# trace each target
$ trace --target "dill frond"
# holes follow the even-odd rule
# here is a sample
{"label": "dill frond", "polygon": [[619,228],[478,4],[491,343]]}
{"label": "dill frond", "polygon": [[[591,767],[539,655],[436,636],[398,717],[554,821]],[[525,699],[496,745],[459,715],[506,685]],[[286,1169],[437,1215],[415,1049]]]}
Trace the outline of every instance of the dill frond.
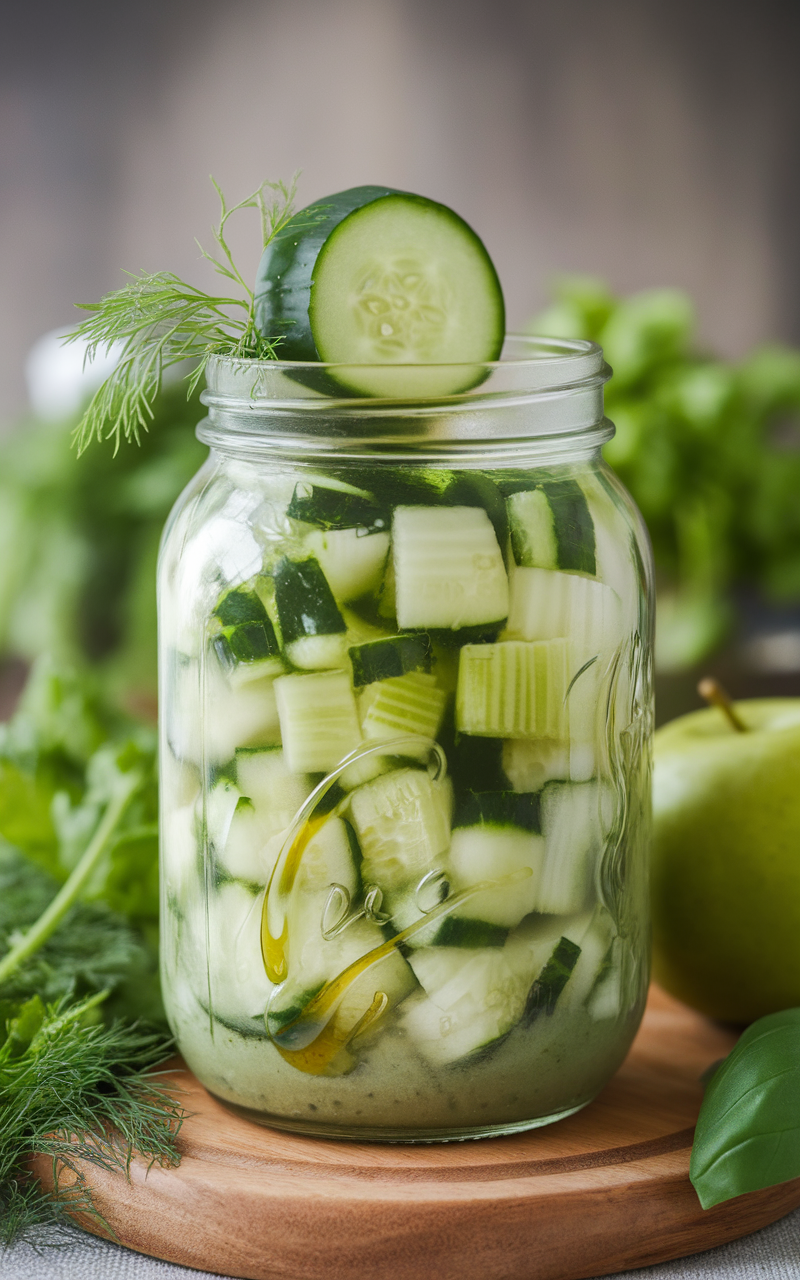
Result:
{"label": "dill frond", "polygon": [[[96,1007],[103,997],[96,995],[74,1004],[44,1005],[38,997],[7,1011],[0,1027],[0,1091],[0,1247],[36,1234],[41,1226],[63,1224],[70,1213],[83,1212],[99,1218],[81,1165],[86,1163],[128,1176],[134,1154],[166,1167],[177,1165],[181,1156],[175,1143],[184,1117],[180,1102],[152,1071],[168,1054],[171,1044],[162,1036],[135,1025],[98,1023]],[[29,1156],[47,1157],[51,1162],[56,1198],[50,1199],[28,1171]]]}
{"label": "dill frond", "polygon": [[234,213],[253,208],[260,215],[262,248],[279,234],[293,213],[296,179],[289,184],[265,182],[243,200],[229,207],[217,182],[211,178],[220,200],[220,218],[213,230],[215,249],[211,253],[198,244],[202,257],[237,291],[229,295],[212,295],[182,280],[171,272],[128,273],[128,283],[95,303],[78,305],[90,314],[65,340],[86,342],[86,360],[93,360],[100,349],[118,348],[120,357],[115,369],[94,394],[72,437],[80,455],[93,440],[113,439],[115,454],[124,440],[137,443],[153,418],[153,404],[166,369],[188,361],[193,366],[187,376],[189,396],[196,389],[211,354],[247,359],[275,359],[280,338],[267,339],[256,329],[254,293],[237,267],[226,239],[226,225]]}

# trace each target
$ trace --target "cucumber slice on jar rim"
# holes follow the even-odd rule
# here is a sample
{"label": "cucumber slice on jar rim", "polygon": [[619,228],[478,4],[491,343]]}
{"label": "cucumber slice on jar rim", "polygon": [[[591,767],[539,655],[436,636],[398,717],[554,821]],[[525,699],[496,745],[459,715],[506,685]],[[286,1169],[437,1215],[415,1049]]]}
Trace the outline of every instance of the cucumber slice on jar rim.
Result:
{"label": "cucumber slice on jar rim", "polygon": [[504,338],[504,299],[495,268],[481,240],[462,218],[445,206],[421,196],[384,187],[364,186],[334,194],[299,211],[264,251],[256,279],[256,321],[262,334],[282,339],[279,355],[288,360],[332,363],[340,367],[331,373],[342,389],[363,396],[414,399],[459,394],[480,382],[485,375],[484,364],[498,359]]}

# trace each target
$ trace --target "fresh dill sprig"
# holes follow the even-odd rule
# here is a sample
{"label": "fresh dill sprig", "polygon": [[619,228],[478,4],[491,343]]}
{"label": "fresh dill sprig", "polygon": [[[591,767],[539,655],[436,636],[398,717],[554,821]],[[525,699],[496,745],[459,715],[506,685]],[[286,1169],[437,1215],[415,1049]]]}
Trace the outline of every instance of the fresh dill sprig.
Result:
{"label": "fresh dill sprig", "polygon": [[168,272],[125,273],[131,277],[125,287],[105,295],[98,303],[78,304],[91,314],[65,340],[86,342],[86,359],[92,361],[99,350],[118,347],[120,358],[114,370],[94,394],[72,437],[80,455],[93,440],[113,439],[115,453],[123,440],[139,442],[153,417],[153,404],[166,369],[189,360],[193,366],[188,378],[190,396],[202,378],[210,355],[217,354],[246,359],[275,358],[279,339],[266,339],[255,326],[255,295],[237,267],[226,239],[226,225],[233,215],[247,208],[259,212],[263,248],[279,234],[293,213],[296,184],[263,182],[252,194],[230,207],[216,181],[211,177],[221,205],[219,223],[212,229],[216,250],[211,253],[198,244],[202,255],[238,292],[230,295],[211,295]]}
{"label": "fresh dill sprig", "polygon": [[[33,1236],[35,1243],[42,1243],[41,1226],[63,1226],[72,1213],[90,1215],[108,1228],[94,1204],[82,1165],[91,1165],[128,1176],[134,1154],[169,1168],[181,1160],[176,1141],[184,1115],[180,1102],[153,1074],[153,1068],[165,1059],[171,1044],[160,1034],[119,1022],[106,1027],[98,1019],[96,1007],[103,999],[102,993],[73,1004],[46,1005],[36,996],[22,1005],[0,1008],[0,1247]],[[56,1195],[49,1197],[36,1177],[48,1174]]]}

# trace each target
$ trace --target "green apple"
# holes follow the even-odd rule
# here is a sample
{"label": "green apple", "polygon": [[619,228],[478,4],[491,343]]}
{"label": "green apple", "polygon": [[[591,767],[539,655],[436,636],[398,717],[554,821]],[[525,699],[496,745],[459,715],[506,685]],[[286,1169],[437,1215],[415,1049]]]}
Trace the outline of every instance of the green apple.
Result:
{"label": "green apple", "polygon": [[707,1015],[741,1024],[784,1008],[800,1005],[800,698],[748,700],[734,704],[734,712],[746,730],[740,733],[717,707],[688,714],[662,727],[655,735],[653,873],[654,977],[671,993]]}

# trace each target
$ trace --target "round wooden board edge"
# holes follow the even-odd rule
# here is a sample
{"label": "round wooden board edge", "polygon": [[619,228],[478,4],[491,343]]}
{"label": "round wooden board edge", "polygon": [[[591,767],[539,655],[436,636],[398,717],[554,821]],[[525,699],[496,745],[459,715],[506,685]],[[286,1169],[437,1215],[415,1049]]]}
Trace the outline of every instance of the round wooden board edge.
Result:
{"label": "round wooden board edge", "polygon": [[[224,1167],[225,1195],[220,1195],[219,1170],[188,1157],[178,1170],[149,1169],[140,1159],[133,1163],[130,1184],[123,1175],[88,1168],[97,1206],[119,1244],[170,1262],[244,1280],[421,1280],[433,1271],[443,1280],[583,1280],[699,1253],[757,1231],[800,1206],[800,1179],[702,1210],[688,1176],[689,1153],[685,1148],[614,1167],[614,1186],[608,1186],[609,1167],[516,1179],[498,1196],[498,1182],[438,1185],[434,1198],[426,1197],[431,1185],[397,1184],[390,1196],[384,1183],[366,1185],[349,1202],[337,1178],[310,1180],[277,1171],[272,1180],[256,1168]],[[111,1238],[98,1222],[82,1215],[79,1224],[94,1234]],[[41,1159],[34,1170],[46,1179],[51,1162]],[[564,1255],[564,1237],[569,1237],[569,1258]]]}

